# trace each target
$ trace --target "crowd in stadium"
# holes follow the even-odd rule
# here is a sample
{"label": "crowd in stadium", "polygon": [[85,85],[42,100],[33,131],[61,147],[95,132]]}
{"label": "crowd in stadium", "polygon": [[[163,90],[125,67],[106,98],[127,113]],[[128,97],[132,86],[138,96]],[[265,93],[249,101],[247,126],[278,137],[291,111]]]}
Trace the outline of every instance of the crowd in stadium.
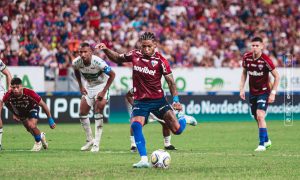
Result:
{"label": "crowd in stadium", "polygon": [[[158,49],[169,61],[172,66],[199,67],[240,67],[242,54],[248,49],[248,40],[255,36],[261,36],[266,44],[265,53],[269,55],[277,66],[283,66],[282,55],[287,54],[293,54],[295,58],[294,64],[300,65],[300,0],[257,0],[253,1],[239,0],[205,0],[201,1],[189,0],[153,0],[149,1],[129,0],[30,0],[0,1],[0,43],[1,59],[10,66],[44,66],[48,68],[59,68],[62,75],[66,72],[62,70],[69,66],[76,53],[81,42],[88,42],[92,44],[103,42],[119,52],[125,52],[135,48],[140,34],[145,30],[154,32],[158,41]],[[53,77],[49,73],[49,78]]]}

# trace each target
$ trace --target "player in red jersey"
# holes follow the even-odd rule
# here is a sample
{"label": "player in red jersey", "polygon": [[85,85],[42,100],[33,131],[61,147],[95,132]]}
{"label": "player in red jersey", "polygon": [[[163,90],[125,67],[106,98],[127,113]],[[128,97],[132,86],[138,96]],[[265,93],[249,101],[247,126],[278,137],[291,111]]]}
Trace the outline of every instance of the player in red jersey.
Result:
{"label": "player in red jersey", "polygon": [[147,121],[150,112],[160,119],[163,119],[170,130],[175,134],[180,134],[185,130],[186,123],[193,124],[198,122],[194,119],[186,119],[185,116],[181,116],[178,121],[170,105],[166,100],[161,84],[161,79],[163,75],[166,80],[173,98],[173,108],[178,110],[182,109],[179,99],[178,94],[169,63],[160,53],[155,51],[156,45],[155,35],[150,32],[146,32],[141,35],[139,42],[140,42],[140,50],[133,50],[125,54],[120,54],[109,49],[108,49],[104,43],[97,44],[96,48],[101,48],[108,58],[115,63],[132,62],[133,66],[133,71],[132,75],[133,83],[134,103],[132,111],[131,127],[133,131],[136,144],[142,160],[132,166],[135,168],[145,168],[150,167],[147,156],[144,137],[142,131],[143,126]]}
{"label": "player in red jersey", "polygon": [[22,87],[22,82],[20,78],[13,78],[11,81],[11,89],[5,94],[3,98],[3,102],[6,106],[13,114],[13,119],[17,121],[21,121],[28,132],[32,134],[35,140],[35,143],[31,151],[40,151],[42,147],[47,150],[48,146],[46,140],[45,133],[41,132],[37,127],[38,116],[39,110],[40,105],[48,117],[48,122],[51,129],[55,129],[56,125],[47,106],[40,96],[32,90]]}
{"label": "player in red jersey", "polygon": [[[271,59],[267,55],[262,52],[263,48],[263,40],[259,37],[254,37],[251,42],[252,51],[244,54],[243,59],[243,71],[241,76],[240,89],[240,97],[245,101],[245,93],[244,88],[245,82],[247,78],[247,74],[249,74],[249,83],[250,93],[249,100],[251,108],[251,112],[257,122],[259,130],[259,144],[255,151],[264,151],[271,146],[271,141],[268,137],[267,128],[265,119],[266,113],[267,108],[269,103],[273,103],[275,99],[276,92],[279,82],[279,75]],[[272,91],[269,85],[269,73],[270,71],[274,78],[274,80]]]}

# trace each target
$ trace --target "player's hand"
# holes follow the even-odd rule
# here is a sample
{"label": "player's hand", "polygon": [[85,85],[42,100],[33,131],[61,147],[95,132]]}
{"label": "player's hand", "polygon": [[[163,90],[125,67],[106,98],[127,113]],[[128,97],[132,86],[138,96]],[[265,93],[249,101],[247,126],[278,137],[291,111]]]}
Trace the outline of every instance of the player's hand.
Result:
{"label": "player's hand", "polygon": [[20,117],[14,114],[13,115],[13,120],[17,122],[20,122]]}
{"label": "player's hand", "polygon": [[106,92],[107,91],[102,91],[98,93],[97,96],[97,100],[102,101],[104,96],[105,96]]}
{"label": "player's hand", "polygon": [[56,127],[56,123],[55,123],[53,118],[51,117],[48,118],[48,123],[51,129],[54,129]]}
{"label": "player's hand", "polygon": [[240,97],[242,100],[246,100],[245,96],[245,92],[246,91],[242,90],[240,92]]}
{"label": "player's hand", "polygon": [[81,86],[80,91],[82,95],[87,95],[87,90],[83,87],[82,88]]}
{"label": "player's hand", "polygon": [[268,103],[273,103],[275,100],[275,94],[270,94],[268,98]]}
{"label": "player's hand", "polygon": [[103,43],[99,43],[94,47],[97,49],[101,49],[102,50],[107,49],[107,46]]}
{"label": "player's hand", "polygon": [[175,110],[180,111],[182,110],[182,105],[178,102],[174,102],[172,105]]}

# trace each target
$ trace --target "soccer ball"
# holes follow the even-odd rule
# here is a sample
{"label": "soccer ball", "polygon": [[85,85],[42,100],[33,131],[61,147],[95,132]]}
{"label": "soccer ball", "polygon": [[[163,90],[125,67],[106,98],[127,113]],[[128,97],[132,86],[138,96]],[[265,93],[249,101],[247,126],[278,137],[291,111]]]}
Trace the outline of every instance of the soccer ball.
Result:
{"label": "soccer ball", "polygon": [[155,151],[151,154],[151,163],[154,168],[164,168],[164,169],[168,168],[171,162],[171,158],[170,154],[167,151],[160,149]]}

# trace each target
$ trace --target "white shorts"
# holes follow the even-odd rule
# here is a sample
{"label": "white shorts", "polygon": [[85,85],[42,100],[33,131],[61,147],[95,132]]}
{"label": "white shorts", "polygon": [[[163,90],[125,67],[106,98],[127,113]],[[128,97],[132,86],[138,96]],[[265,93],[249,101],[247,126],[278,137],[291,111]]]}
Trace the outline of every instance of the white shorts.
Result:
{"label": "white shorts", "polygon": [[[105,86],[105,84],[100,84],[100,85],[92,87],[93,88],[87,88],[86,86],[87,94],[88,95],[84,95],[81,97],[85,98],[86,101],[89,106],[92,107],[95,105],[95,102],[97,98],[98,93],[102,91]],[[109,90],[108,90],[103,98],[104,99],[108,100],[109,98]]]}
{"label": "white shorts", "polygon": [[1,102],[5,93],[5,91],[1,86],[0,89],[0,100]]}

